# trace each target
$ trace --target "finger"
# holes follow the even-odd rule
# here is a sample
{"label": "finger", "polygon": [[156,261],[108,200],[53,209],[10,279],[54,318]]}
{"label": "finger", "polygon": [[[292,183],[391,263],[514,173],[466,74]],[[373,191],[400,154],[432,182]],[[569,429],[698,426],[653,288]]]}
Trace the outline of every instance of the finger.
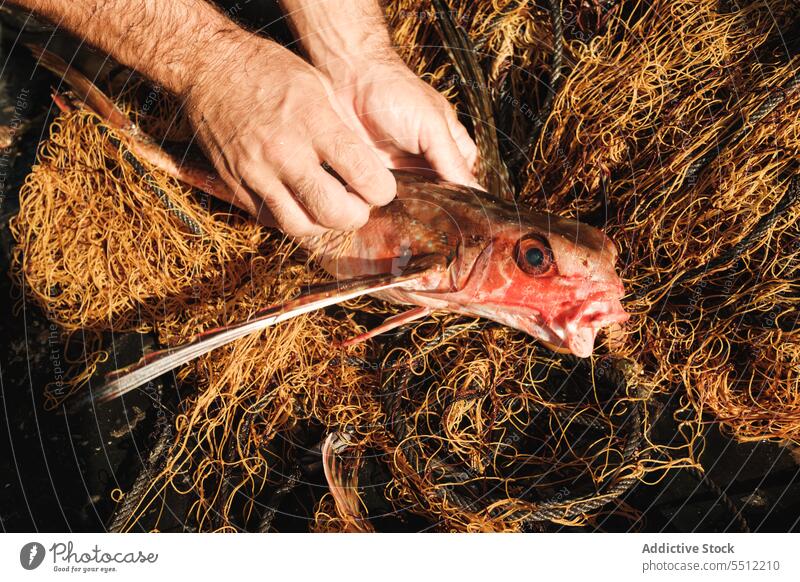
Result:
{"label": "finger", "polygon": [[[217,169],[218,175],[225,187],[208,188],[213,190],[216,197],[246,212],[257,219],[263,225],[275,228],[277,224],[262,195],[258,194],[240,180],[234,179],[224,166]],[[215,180],[212,175],[211,180]]]}
{"label": "finger", "polygon": [[466,161],[471,173],[474,173],[478,156],[478,149],[474,141],[470,136],[466,128],[460,122],[454,110],[450,107],[449,112],[446,116],[449,130],[459,150]]}
{"label": "finger", "polygon": [[317,236],[325,233],[329,230],[316,222],[294,196],[292,192],[274,175],[263,172],[249,176],[249,182],[241,181],[231,183],[228,176],[223,176],[234,191],[234,197],[231,203],[253,215],[263,224],[270,227],[277,228],[289,236],[298,237]]}
{"label": "finger", "polygon": [[373,205],[382,206],[392,201],[396,195],[396,182],[394,177],[371,149],[354,135],[346,132],[318,136],[314,141],[315,147],[321,159],[328,163],[345,182],[351,190],[355,192],[366,202]]}
{"label": "finger", "polygon": [[421,146],[422,152],[432,167],[444,180],[476,187],[480,187],[471,172],[466,160],[459,149],[445,121],[438,125],[429,129]]}
{"label": "finger", "polygon": [[265,214],[264,210],[273,218],[276,227],[288,235],[296,237],[304,237],[322,235],[330,230],[314,219],[286,186],[276,181],[269,189],[269,193],[265,195],[262,206],[266,208],[260,213]]}
{"label": "finger", "polygon": [[283,168],[282,178],[285,184],[314,221],[327,228],[344,231],[356,229],[364,225],[369,217],[369,205],[358,195],[347,191],[343,185],[320,166],[312,163],[318,159],[314,153],[302,157],[310,162]]}

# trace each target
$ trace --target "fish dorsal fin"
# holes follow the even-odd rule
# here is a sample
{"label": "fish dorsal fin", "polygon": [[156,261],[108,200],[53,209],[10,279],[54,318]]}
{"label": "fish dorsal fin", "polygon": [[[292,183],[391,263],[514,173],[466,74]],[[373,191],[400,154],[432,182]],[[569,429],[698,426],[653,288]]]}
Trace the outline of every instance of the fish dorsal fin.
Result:
{"label": "fish dorsal fin", "polygon": [[492,106],[485,77],[476,57],[476,50],[467,33],[456,25],[452,11],[440,0],[434,0],[436,15],[435,23],[443,42],[443,46],[451,60],[456,73],[462,79],[458,89],[464,96],[469,114],[473,121],[475,140],[479,150],[480,177],[485,183],[486,190],[505,200],[513,201],[514,197],[507,167],[501,158],[497,133]]}

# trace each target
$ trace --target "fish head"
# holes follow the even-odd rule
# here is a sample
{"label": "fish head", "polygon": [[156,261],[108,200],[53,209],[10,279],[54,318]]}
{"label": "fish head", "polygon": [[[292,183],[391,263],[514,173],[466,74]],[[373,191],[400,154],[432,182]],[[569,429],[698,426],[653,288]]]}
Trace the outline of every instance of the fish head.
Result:
{"label": "fish head", "polygon": [[477,189],[445,182],[428,180],[410,173],[395,172],[398,182],[398,197],[391,204],[373,209],[369,222],[353,235],[348,245],[319,253],[323,267],[339,279],[349,277],[398,271],[417,260],[433,257],[445,258],[446,270],[434,269],[408,282],[407,286],[372,294],[388,301],[486,318],[524,332],[548,344],[551,348],[584,357],[591,355],[598,330],[607,326],[626,321],[628,317],[621,304],[624,288],[615,268],[617,250],[613,242],[600,230],[578,221],[521,206]]}
{"label": "fish head", "polygon": [[515,221],[499,222],[482,242],[466,246],[461,264],[454,264],[454,268],[462,270],[454,277],[460,280],[457,290],[448,295],[448,301],[461,313],[487,318],[530,334],[558,351],[568,351],[580,357],[590,357],[598,330],[610,325],[626,321],[628,317],[621,304],[625,289],[614,267],[618,253],[614,244],[602,231],[577,221],[545,213],[531,212]]}

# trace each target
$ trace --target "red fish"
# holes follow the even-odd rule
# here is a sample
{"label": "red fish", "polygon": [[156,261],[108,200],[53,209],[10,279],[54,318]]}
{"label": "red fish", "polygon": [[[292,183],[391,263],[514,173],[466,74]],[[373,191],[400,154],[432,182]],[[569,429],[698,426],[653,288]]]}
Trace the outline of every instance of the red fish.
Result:
{"label": "red fish", "polygon": [[294,301],[265,310],[250,320],[205,332],[182,346],[152,353],[133,366],[119,371],[94,397],[103,400],[114,398],[170,370],[231,341],[302,314],[366,294],[395,303],[417,306],[371,331],[345,343],[349,345],[439,310],[490,319],[527,333],[553,347],[584,357],[591,355],[598,329],[628,319],[620,302],[625,290],[615,271],[616,247],[601,231],[577,221],[517,207],[474,188],[426,179],[407,172],[394,172],[398,182],[398,198],[384,207],[373,208],[368,222],[355,233],[300,241],[338,282]]}
{"label": "red fish", "polygon": [[396,171],[398,198],[386,206],[372,209],[369,222],[345,240],[335,239],[330,242],[306,241],[305,245],[313,248],[322,267],[337,279],[396,272],[414,257],[441,257],[444,268],[415,279],[412,284],[371,294],[388,301],[419,306],[401,322],[439,310],[487,318],[527,333],[555,347],[563,347],[581,358],[591,355],[598,330],[613,323],[622,323],[628,318],[620,302],[625,290],[615,270],[616,246],[599,230],[577,221],[513,205],[478,189],[424,178],[416,174]]}
{"label": "red fish", "polygon": [[[150,354],[134,366],[119,371],[95,397],[107,400],[143,384],[161,374],[240,337],[306,312],[364,294],[415,307],[345,345],[353,343],[439,310],[489,319],[527,333],[555,348],[583,357],[591,355],[598,330],[611,324],[624,322],[628,317],[620,302],[625,290],[615,270],[616,247],[600,230],[571,219],[515,205],[478,189],[430,179],[409,172],[395,171],[399,194],[388,206],[372,208],[369,221],[356,232],[299,241],[340,284],[260,313],[253,319],[203,333],[184,345]],[[224,183],[204,170],[179,165],[139,131],[132,131],[126,116],[88,80],[53,54],[38,52],[42,64],[55,71],[76,90],[80,104],[96,112],[124,134],[129,148],[138,156],[194,186],[214,184],[218,189],[210,193],[232,202],[233,197],[224,190]],[[70,108],[69,101],[57,95],[56,102],[61,108]]]}

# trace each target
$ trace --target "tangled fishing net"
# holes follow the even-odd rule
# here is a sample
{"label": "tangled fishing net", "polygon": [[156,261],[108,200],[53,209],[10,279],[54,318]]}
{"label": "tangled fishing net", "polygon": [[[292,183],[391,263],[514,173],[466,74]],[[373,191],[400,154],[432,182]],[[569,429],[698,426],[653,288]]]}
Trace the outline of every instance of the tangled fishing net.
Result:
{"label": "tangled fishing net", "polygon": [[[441,315],[346,350],[335,345],[396,308],[368,298],[299,318],[212,352],[178,371],[176,410],[131,491],[114,493],[121,503],[112,529],[158,528],[168,494],[188,499],[184,524],[199,530],[280,530],[280,508],[291,494],[310,503],[307,519],[314,531],[367,531],[400,527],[466,531],[542,530],[551,524],[601,527],[610,514],[634,524],[641,518],[620,498],[636,481],[655,482],[677,467],[696,466],[705,423],[718,423],[739,440],[800,441],[800,203],[800,106],[797,39],[800,8],[788,0],[762,0],[739,5],[712,0],[600,1],[533,3],[504,0],[477,2],[449,1],[448,16],[464,29],[477,54],[501,155],[480,168],[484,183],[506,184],[520,203],[571,216],[605,229],[620,249],[630,322],[607,333],[593,357],[583,361],[555,354],[503,326]],[[21,193],[21,209],[12,226],[17,242],[14,276],[27,293],[68,336],[80,335],[86,347],[76,359],[70,392],[87,391],[87,380],[110,352],[109,333],[152,332],[163,346],[177,345],[204,329],[240,320],[325,278],[290,241],[151,168],[136,166],[109,128],[90,113],[77,111],[57,116]],[[411,67],[449,97],[462,113],[470,113],[476,95],[442,45],[439,9],[424,0],[389,3],[388,16],[399,50]],[[132,118],[154,136],[180,141],[188,136],[185,121],[174,118],[175,103],[140,80],[112,79],[106,85]],[[657,441],[650,427],[663,413],[675,417],[679,434]],[[58,408],[70,393],[49,389],[48,408]],[[305,487],[316,478],[325,488]],[[484,152],[487,136],[476,135]]]}

